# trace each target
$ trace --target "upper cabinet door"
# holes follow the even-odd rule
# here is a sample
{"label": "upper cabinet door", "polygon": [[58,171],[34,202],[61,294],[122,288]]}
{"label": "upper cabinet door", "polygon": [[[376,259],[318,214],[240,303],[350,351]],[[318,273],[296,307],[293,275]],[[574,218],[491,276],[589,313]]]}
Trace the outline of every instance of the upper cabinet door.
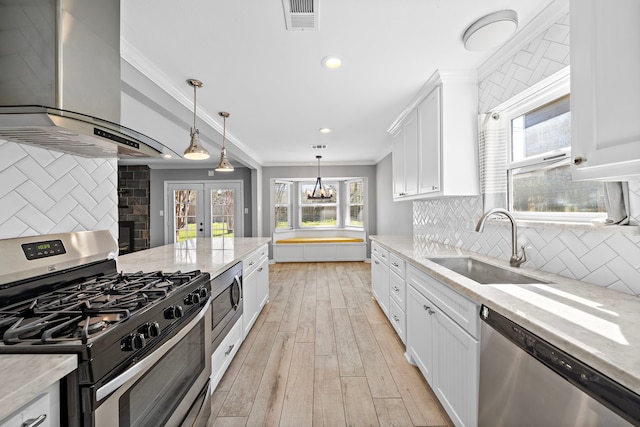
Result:
{"label": "upper cabinet door", "polygon": [[578,180],[591,179],[614,180],[640,180],[640,24],[640,0],[571,0],[571,88],[573,179]]}
{"label": "upper cabinet door", "polygon": [[441,125],[441,87],[437,85],[418,107],[419,133],[418,158],[420,159],[419,166],[419,185],[418,192],[424,194],[439,191],[440,187]]}
{"label": "upper cabinet door", "polygon": [[408,116],[403,126],[404,130],[404,151],[405,191],[405,195],[413,195],[417,194],[418,184],[418,159],[416,154],[418,151],[418,116],[417,111]]}

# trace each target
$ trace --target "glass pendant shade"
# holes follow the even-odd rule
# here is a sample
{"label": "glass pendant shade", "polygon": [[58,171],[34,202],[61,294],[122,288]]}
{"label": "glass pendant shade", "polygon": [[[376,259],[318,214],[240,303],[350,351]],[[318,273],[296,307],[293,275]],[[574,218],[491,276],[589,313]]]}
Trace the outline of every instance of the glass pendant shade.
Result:
{"label": "glass pendant shade", "polygon": [[219,112],[219,114],[223,119],[223,134],[222,149],[219,163],[215,169],[215,171],[220,172],[230,172],[234,171],[234,167],[228,160],[225,146],[226,132],[226,119],[231,115],[227,112]]}
{"label": "glass pendant shade", "polygon": [[185,158],[191,160],[201,160],[208,159],[210,156],[207,150],[202,147],[199,137],[199,133],[197,129],[192,129],[191,134],[191,141],[189,147],[185,150],[184,155]]}

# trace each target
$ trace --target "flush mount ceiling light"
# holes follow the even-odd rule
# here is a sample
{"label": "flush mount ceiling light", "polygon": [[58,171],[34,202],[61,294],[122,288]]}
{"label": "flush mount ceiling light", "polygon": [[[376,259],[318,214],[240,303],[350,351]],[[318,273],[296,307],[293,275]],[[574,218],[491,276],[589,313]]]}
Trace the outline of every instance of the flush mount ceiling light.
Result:
{"label": "flush mount ceiling light", "polygon": [[335,69],[339,68],[342,64],[342,61],[339,57],[335,56],[327,56],[322,59],[321,63],[323,67],[330,69]]}
{"label": "flush mount ceiling light", "polygon": [[502,10],[487,15],[479,19],[470,26],[465,31],[462,38],[465,48],[470,51],[479,51],[492,49],[505,41],[516,31],[518,21],[516,12],[512,10]]}
{"label": "flush mount ceiling light", "polygon": [[187,81],[194,89],[194,122],[190,132],[191,140],[189,147],[185,150],[184,155],[185,158],[191,160],[203,160],[209,158],[209,153],[201,144],[199,137],[199,131],[196,127],[196,90],[204,85],[201,81],[194,79],[188,79]]}
{"label": "flush mount ceiling light", "polygon": [[331,132],[331,129],[329,128],[320,128],[319,131],[320,133],[327,134]]}
{"label": "flush mount ceiling light", "polygon": [[320,175],[320,160],[323,156],[317,155],[316,157],[318,164],[318,170],[317,179],[313,191],[308,190],[306,194],[308,199],[331,199],[333,196],[333,189],[326,190],[322,183]]}
{"label": "flush mount ceiling light", "polygon": [[227,157],[225,145],[226,133],[226,119],[231,115],[227,112],[221,112],[217,113],[223,118],[223,132],[222,149],[221,154],[220,161],[218,165],[215,169],[215,171],[220,172],[229,172],[234,171],[234,167],[229,161]]}

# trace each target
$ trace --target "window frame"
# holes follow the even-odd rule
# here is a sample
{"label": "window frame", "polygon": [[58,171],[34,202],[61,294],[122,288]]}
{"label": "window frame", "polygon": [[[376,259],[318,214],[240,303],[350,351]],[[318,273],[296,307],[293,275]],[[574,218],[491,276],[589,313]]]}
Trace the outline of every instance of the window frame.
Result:
{"label": "window frame", "polygon": [[[331,185],[336,189],[334,196],[335,201],[331,202],[324,202],[304,203],[305,197],[303,197],[302,186],[307,185],[313,188],[315,184],[315,181],[302,180],[297,182],[296,189],[298,196],[297,201],[298,199],[297,214],[298,214],[297,223],[299,229],[314,230],[329,230],[341,228],[341,208],[340,197],[341,191],[340,180],[327,180],[323,182],[323,186]],[[334,206],[336,209],[336,226],[304,226],[302,223],[302,209],[305,207],[310,207],[313,206]]]}
{"label": "window frame", "polygon": [[[293,182],[281,179],[277,179],[273,181],[271,196],[273,199],[272,208],[272,212],[274,216],[272,224],[275,233],[289,231],[293,229],[292,204],[292,200],[291,193],[292,195]],[[289,194],[288,199],[288,203],[284,204],[280,204],[276,203],[275,198],[275,184],[284,184],[287,186]],[[287,213],[288,227],[284,228],[278,228],[276,225],[277,216],[275,212],[277,207],[287,207]]]}
{"label": "window frame", "polygon": [[571,146],[536,155],[517,161],[513,160],[512,120],[516,118],[570,94],[570,74],[567,66],[567,71],[562,71],[550,77],[522,92],[500,108],[500,114],[504,117],[506,131],[507,157],[505,172],[507,183],[507,207],[516,219],[530,221],[561,222],[578,222],[583,223],[606,218],[607,212],[592,213],[580,212],[525,212],[513,210],[513,191],[512,174],[523,169],[540,169],[553,165],[560,166],[564,164],[569,164],[571,157]]}
{"label": "window frame", "polygon": [[[349,179],[344,181],[345,185],[345,222],[344,226],[351,229],[364,230],[366,226],[367,213],[366,210],[366,190],[367,192],[365,180],[364,178],[355,178],[353,179]],[[358,182],[362,183],[363,200],[362,203],[351,203],[351,193],[350,184]],[[362,226],[355,226],[350,224],[351,214],[350,214],[352,206],[362,206]]]}

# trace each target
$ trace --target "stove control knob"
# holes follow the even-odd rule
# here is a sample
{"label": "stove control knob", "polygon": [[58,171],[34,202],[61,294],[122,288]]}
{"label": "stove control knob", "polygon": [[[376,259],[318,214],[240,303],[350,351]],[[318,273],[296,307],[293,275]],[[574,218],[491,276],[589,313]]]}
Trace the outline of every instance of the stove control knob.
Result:
{"label": "stove control knob", "polygon": [[201,299],[205,299],[208,295],[208,290],[204,287],[196,289],[198,290],[195,291],[198,292]]}
{"label": "stove control knob", "polygon": [[144,324],[141,328],[140,326],[139,332],[142,333],[145,338],[152,338],[157,337],[160,333],[160,327],[157,321]]}
{"label": "stove control knob", "polygon": [[170,306],[164,310],[164,317],[167,319],[176,319],[182,317],[183,313],[183,309],[180,305],[176,305],[174,306]]}
{"label": "stove control knob", "polygon": [[200,294],[198,290],[196,290],[186,296],[184,300],[185,304],[189,305],[198,304],[200,303],[200,298],[201,300]]}
{"label": "stove control knob", "polygon": [[146,344],[145,338],[143,334],[139,333],[134,333],[124,338],[121,342],[121,350],[126,351],[134,351],[142,349]]}

